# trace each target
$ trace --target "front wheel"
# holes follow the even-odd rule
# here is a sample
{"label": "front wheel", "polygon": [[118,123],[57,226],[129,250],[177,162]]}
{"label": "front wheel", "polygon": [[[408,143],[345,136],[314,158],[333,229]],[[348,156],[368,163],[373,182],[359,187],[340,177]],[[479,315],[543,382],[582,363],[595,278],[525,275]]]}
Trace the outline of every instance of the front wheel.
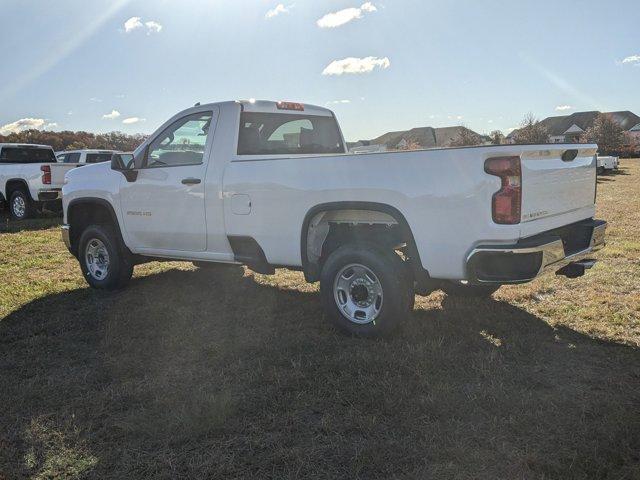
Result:
{"label": "front wheel", "polygon": [[344,331],[354,335],[371,337],[383,335],[395,330],[409,313],[414,296],[412,283],[407,277],[407,270],[402,259],[393,251],[384,250],[375,245],[358,243],[343,246],[331,253],[322,267],[320,285],[322,303],[325,311],[335,326]]}
{"label": "front wheel", "polygon": [[104,225],[91,225],[84,230],[80,238],[78,256],[82,272],[88,284],[92,287],[97,289],[114,290],[122,288],[128,283],[132,276],[133,270],[133,263],[127,250],[121,243],[119,236],[111,227]]}

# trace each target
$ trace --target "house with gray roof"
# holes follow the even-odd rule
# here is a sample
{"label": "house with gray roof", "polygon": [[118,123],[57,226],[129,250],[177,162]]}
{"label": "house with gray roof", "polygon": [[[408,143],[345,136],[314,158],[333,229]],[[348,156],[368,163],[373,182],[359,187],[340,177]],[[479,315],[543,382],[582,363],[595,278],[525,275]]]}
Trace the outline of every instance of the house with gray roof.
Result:
{"label": "house with gray roof", "polygon": [[[585,112],[577,112],[570,115],[549,117],[539,122],[545,126],[550,136],[550,143],[574,143],[579,142],[581,137],[593,124],[596,118],[602,112],[596,111],[589,111]],[[617,112],[606,112],[605,114],[609,116],[627,132],[635,136],[637,131],[638,140],[640,137],[640,117],[632,112],[628,111],[621,111]],[[514,130],[506,137],[510,143],[514,143],[519,130]]]}
{"label": "house with gray roof", "polygon": [[404,131],[399,131],[389,132],[369,141],[360,141],[363,143],[375,145],[384,145],[386,149],[390,150],[403,149],[413,145],[423,149],[432,148],[444,148],[454,146],[466,133],[467,137],[477,137],[479,144],[484,143],[486,139],[472,130],[462,126],[454,126],[452,127],[437,128],[431,127],[419,127]]}

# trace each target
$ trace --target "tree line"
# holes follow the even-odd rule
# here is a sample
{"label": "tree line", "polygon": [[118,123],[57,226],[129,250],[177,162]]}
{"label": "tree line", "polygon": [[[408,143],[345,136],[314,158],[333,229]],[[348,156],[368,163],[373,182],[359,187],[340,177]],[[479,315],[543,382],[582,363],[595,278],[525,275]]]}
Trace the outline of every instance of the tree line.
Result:
{"label": "tree line", "polygon": [[146,139],[146,135],[138,134],[131,135],[120,132],[112,132],[100,134],[96,134],[82,131],[75,132],[69,131],[60,131],[58,132],[32,129],[0,136],[0,143],[16,143],[50,145],[56,152],[66,150],[93,149],[98,149],[124,151],[132,151]]}

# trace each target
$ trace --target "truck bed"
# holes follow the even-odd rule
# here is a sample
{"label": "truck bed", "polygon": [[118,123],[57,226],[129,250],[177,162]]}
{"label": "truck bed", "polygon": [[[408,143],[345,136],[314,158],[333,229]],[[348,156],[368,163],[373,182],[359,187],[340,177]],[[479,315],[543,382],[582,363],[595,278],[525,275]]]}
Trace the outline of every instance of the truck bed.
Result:
{"label": "truck bed", "polygon": [[[316,205],[334,202],[353,202],[389,205],[402,213],[411,227],[424,266],[433,278],[464,279],[466,257],[479,244],[512,244],[523,238],[593,217],[595,210],[595,161],[596,145],[555,144],[551,145],[508,145],[377,153],[267,158],[237,158],[231,161],[224,174],[224,193],[247,195],[251,204],[251,215],[238,215],[233,212],[231,202],[225,202],[225,222],[229,235],[251,235],[261,245],[269,262],[281,265],[300,265],[299,247],[300,227],[310,209]],[[513,225],[498,225],[492,220],[491,209],[492,196],[500,189],[500,179],[484,172],[486,158],[520,156],[522,169],[522,214],[520,223]],[[563,161],[562,156],[567,150],[576,150],[575,158]]]}

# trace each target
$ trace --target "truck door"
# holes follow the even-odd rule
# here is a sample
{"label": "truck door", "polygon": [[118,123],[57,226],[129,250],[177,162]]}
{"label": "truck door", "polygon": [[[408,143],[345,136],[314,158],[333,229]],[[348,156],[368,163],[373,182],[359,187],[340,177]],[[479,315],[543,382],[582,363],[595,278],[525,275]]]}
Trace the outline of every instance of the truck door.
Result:
{"label": "truck door", "polygon": [[218,111],[209,109],[182,117],[170,125],[149,143],[143,154],[135,181],[129,182],[123,176],[120,192],[122,216],[130,245],[136,251],[149,253],[167,251],[201,252],[207,250],[207,233],[205,213],[205,177]]}

